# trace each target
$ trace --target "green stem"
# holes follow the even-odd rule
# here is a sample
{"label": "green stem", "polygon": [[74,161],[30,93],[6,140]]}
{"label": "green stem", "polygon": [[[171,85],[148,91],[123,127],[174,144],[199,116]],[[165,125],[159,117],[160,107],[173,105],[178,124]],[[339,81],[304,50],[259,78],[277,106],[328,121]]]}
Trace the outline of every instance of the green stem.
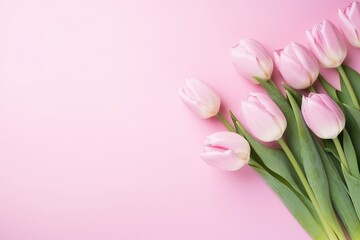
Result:
{"label": "green stem", "polygon": [[218,118],[224,125],[228,130],[232,132],[236,132],[235,129],[229,122],[222,113],[219,112],[216,116],[218,117]]}
{"label": "green stem", "polygon": [[268,82],[273,86],[278,89],[276,84],[275,83],[272,79],[269,79]]}
{"label": "green stem", "polygon": [[345,168],[348,172],[350,172],[349,169],[348,163],[344,152],[340,142],[338,138],[337,137],[333,139],[332,139],[334,143],[340,158],[341,163]]}
{"label": "green stem", "polygon": [[326,221],[323,216],[315,195],[312,190],[310,184],[309,184],[307,179],[301,168],[290,149],[282,137],[278,142],[282,148],[289,159],[306,191],[310,199],[314,206],[315,210],[316,211],[325,230],[329,238],[330,239],[334,240],[338,240],[337,236]]}
{"label": "green stem", "polygon": [[277,87],[273,80],[271,78],[266,80],[263,79],[258,77],[254,77],[254,78],[258,83],[262,85],[263,84],[268,83],[280,91]]}
{"label": "green stem", "polygon": [[354,105],[357,109],[360,109],[360,105],[357,98],[354,90],[341,64],[337,69],[340,75],[342,80],[343,80],[346,87],[350,95],[352,101]]}
{"label": "green stem", "polygon": [[317,93],[315,92],[317,92],[313,85],[308,88],[309,92]]}

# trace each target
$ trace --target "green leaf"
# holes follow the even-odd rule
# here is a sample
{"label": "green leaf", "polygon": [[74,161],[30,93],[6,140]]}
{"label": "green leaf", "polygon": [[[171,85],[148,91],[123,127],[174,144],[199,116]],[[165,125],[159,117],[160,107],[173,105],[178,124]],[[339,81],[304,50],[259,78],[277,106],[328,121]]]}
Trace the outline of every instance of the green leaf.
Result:
{"label": "green leaf", "polygon": [[294,98],[298,105],[300,106],[302,102],[302,95],[301,95],[295,90],[286,84],[284,83],[282,83],[282,85],[285,89],[287,91],[291,93],[291,94]]}
{"label": "green leaf", "polygon": [[342,91],[337,91],[337,95],[339,100],[339,102],[353,106],[353,102],[351,98],[348,90],[345,84],[343,79],[341,77],[339,73],[340,84],[341,90]]}
{"label": "green leaf", "polygon": [[[324,151],[330,155],[331,157],[330,159],[335,167],[343,182],[345,183],[345,180],[342,171],[341,165],[341,161],[335,146],[332,140],[330,139],[323,139],[324,149]],[[324,164],[325,166],[325,163]]]}
{"label": "green leaf", "polygon": [[330,194],[332,202],[336,211],[338,215],[342,221],[352,239],[360,239],[360,222],[356,212],[345,185],[341,175],[339,173],[334,163],[334,160],[330,158],[330,155],[326,154],[324,150],[313,134],[312,135],[313,139],[323,163],[328,178],[330,189]]}
{"label": "green leaf", "polygon": [[298,130],[299,140],[300,144],[299,147],[301,151],[305,174],[319,204],[322,213],[327,222],[331,227],[337,234],[342,234],[342,229],[338,221],[334,210],[332,204],[331,200],[330,195],[329,185],[325,170],[320,156],[316,146],[311,135],[302,118],[299,108],[291,94],[287,92],[288,97],[294,113]]}
{"label": "green leaf", "polygon": [[354,177],[345,169],[343,169],[344,177],[345,177],[348,188],[352,201],[354,205],[355,210],[359,218],[360,218],[360,180]]}
{"label": "green leaf", "polygon": [[356,157],[358,162],[358,167],[360,164],[360,111],[353,107],[346,104],[344,104],[344,112],[346,119],[346,129],[351,139],[354,148],[356,153]]}
{"label": "green leaf", "polygon": [[359,170],[357,158],[355,150],[349,135],[346,129],[344,129],[343,134],[343,145],[344,151],[347,161],[349,167],[349,171],[351,175],[359,179],[360,179],[360,175]]}
{"label": "green leaf", "polygon": [[313,214],[314,210],[312,205],[310,201],[302,196],[297,194],[297,191],[293,189],[289,183],[287,183],[285,179],[270,170],[263,168],[259,163],[253,163],[252,166],[255,171],[259,173],[271,188],[277,193],[281,200],[287,208],[297,220],[313,239],[323,240],[327,238],[325,233],[317,218]]}
{"label": "green leaf", "polygon": [[324,89],[328,94],[334,101],[339,102],[339,100],[337,94],[337,89],[336,89],[330,84],[325,80],[323,76],[319,75],[318,79],[323,87]]}
{"label": "green leaf", "polygon": [[351,84],[358,99],[359,99],[360,95],[360,74],[356,71],[350,67],[345,65],[343,65],[343,68],[347,76],[348,77]]}
{"label": "green leaf", "polygon": [[340,157],[339,156],[336,148],[334,142],[330,139],[323,139],[323,142],[325,151],[331,154],[339,161],[340,161]]}

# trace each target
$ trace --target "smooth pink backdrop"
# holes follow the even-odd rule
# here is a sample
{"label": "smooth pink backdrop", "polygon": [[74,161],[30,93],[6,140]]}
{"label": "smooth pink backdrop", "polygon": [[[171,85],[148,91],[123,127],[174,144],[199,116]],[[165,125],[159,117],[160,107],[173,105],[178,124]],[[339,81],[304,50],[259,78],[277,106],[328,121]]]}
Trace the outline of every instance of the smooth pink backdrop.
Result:
{"label": "smooth pink backdrop", "polygon": [[[186,76],[196,76],[206,81],[220,93],[226,106],[238,113],[239,103],[255,86],[240,78],[232,67],[228,49],[242,37],[258,38],[269,50],[281,48],[292,40],[305,44],[305,30],[325,17],[336,22],[337,8],[346,6],[348,1],[339,0],[303,1],[274,0],[270,1],[236,0],[217,1],[201,0],[130,0],[126,1],[104,0],[0,0],[0,240],[185,240],[294,239],[305,240],[309,238],[262,179],[249,167],[233,173],[223,172],[207,166],[199,157],[203,140],[210,133],[224,128],[214,120],[206,121],[198,119],[190,113],[178,98],[177,92]],[[351,49],[349,64],[360,70],[360,51]],[[335,77],[333,71],[327,71],[325,75]],[[275,72],[275,77],[279,82],[280,78]]]}

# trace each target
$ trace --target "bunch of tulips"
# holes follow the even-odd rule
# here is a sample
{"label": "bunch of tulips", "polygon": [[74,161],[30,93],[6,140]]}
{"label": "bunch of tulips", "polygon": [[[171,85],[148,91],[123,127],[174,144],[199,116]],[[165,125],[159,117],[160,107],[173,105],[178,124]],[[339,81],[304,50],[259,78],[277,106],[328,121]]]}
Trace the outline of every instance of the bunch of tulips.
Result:
{"label": "bunch of tulips", "polygon": [[[340,31],[332,22],[325,20],[306,32],[309,49],[297,43],[292,43],[283,49],[274,51],[274,60],[258,41],[250,39],[243,39],[231,49],[231,56],[235,67],[242,77],[262,86],[268,94],[252,93],[241,105],[241,116],[237,117],[229,110],[229,117],[220,114],[221,100],[218,94],[208,85],[202,81],[194,78],[186,80],[185,87],[179,91],[182,101],[200,118],[218,117],[228,130],[215,133],[207,137],[203,147],[205,152],[200,156],[206,163],[219,169],[231,171],[237,170],[248,164],[262,176],[271,188],[275,191],[292,214],[313,239],[360,239],[360,173],[359,169],[360,157],[360,74],[351,68],[342,64],[347,54],[345,39],[353,46],[360,47],[360,3],[354,1],[346,9],[338,11]],[[324,68],[335,68],[339,74],[341,90],[337,90],[319,74],[320,66]],[[272,80],[273,61],[285,81],[282,85],[285,91],[285,96]],[[270,147],[263,142],[277,142],[279,147]],[[323,93],[318,93],[312,85],[317,82]]]}

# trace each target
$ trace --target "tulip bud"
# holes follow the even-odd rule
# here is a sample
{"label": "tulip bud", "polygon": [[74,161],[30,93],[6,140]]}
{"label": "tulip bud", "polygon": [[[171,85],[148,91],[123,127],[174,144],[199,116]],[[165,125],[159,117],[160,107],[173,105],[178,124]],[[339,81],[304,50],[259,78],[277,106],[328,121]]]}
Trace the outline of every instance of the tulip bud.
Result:
{"label": "tulip bud", "polygon": [[292,43],[283,49],[278,51],[274,51],[274,58],[276,66],[286,82],[289,86],[295,89],[304,89],[308,88],[313,85],[317,78],[319,74],[319,65],[316,59],[308,49],[301,45],[296,43]]}
{"label": "tulip bud", "polygon": [[321,65],[326,68],[335,68],[341,65],[345,58],[347,53],[347,50],[345,42],[338,29],[328,20],[324,19],[322,23],[314,26],[311,31],[306,32],[309,47],[313,53],[317,58]]}
{"label": "tulip bud", "polygon": [[273,69],[273,63],[270,55],[260,43],[255,40],[249,39],[241,39],[238,44],[234,46],[231,50],[231,54],[233,63],[238,72],[245,78],[257,84],[259,82],[254,78],[259,78],[263,80],[269,80],[271,77]]}
{"label": "tulip bud", "polygon": [[360,47],[360,38],[359,34],[360,28],[360,3],[356,1],[353,1],[351,5],[344,9],[343,11],[339,9],[338,11],[338,15],[342,32],[351,45],[355,46],[356,47]]}
{"label": "tulip bud", "polygon": [[194,78],[189,78],[191,79],[186,79],[185,87],[179,90],[179,94],[184,103],[188,106],[188,108],[201,118],[209,118],[216,115],[219,111],[221,103],[221,99],[212,88],[202,81]]}
{"label": "tulip bud", "polygon": [[320,138],[325,139],[333,139],[337,137],[341,132],[344,128],[345,124],[345,117],[342,111],[338,105],[326,94],[311,93],[308,97],[303,96],[302,106],[301,108],[303,117],[307,125],[312,131],[315,134]]}
{"label": "tulip bud", "polygon": [[203,160],[207,163],[212,166],[223,170],[232,171],[239,169],[249,162],[250,156],[250,148],[249,144],[243,137],[236,133],[223,131],[224,132],[218,132],[208,136],[204,144],[204,152],[201,156]]}
{"label": "tulip bud", "polygon": [[266,95],[258,93],[252,93],[247,100],[242,102],[241,109],[246,128],[251,132],[251,134],[260,140],[265,142],[269,142],[279,140],[282,136],[286,128],[287,124],[286,119],[284,115],[277,105]]}

